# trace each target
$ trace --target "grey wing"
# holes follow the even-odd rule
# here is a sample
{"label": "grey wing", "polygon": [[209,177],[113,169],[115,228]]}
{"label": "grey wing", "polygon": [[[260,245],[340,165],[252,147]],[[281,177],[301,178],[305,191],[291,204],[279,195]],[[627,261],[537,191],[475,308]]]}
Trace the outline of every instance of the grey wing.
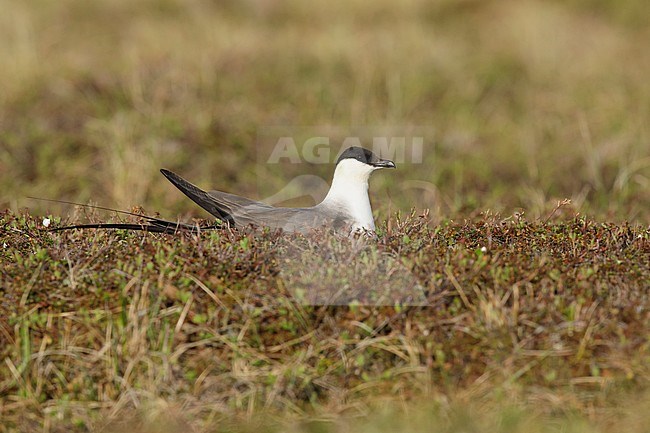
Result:
{"label": "grey wing", "polygon": [[345,227],[351,226],[352,222],[348,216],[317,205],[317,206],[306,208],[281,208],[269,207],[265,208],[253,207],[248,207],[242,210],[242,213],[235,216],[235,220],[243,223],[282,229],[289,232],[296,232],[307,233],[316,228],[324,227],[339,230]]}
{"label": "grey wing", "polygon": [[188,197],[212,215],[221,220],[233,225],[245,225],[236,220],[236,215],[241,213],[241,209],[249,208],[252,209],[272,208],[272,207],[262,203],[232,194],[219,191],[206,192],[169,170],[161,169],[161,173],[175,186]]}
{"label": "grey wing", "polygon": [[313,211],[312,208],[280,208],[268,207],[248,206],[238,210],[234,217],[238,224],[263,226],[293,232],[305,232],[309,230],[326,224],[327,220],[325,216]]}
{"label": "grey wing", "polygon": [[217,218],[237,227],[245,227],[250,225],[284,229],[291,232],[307,232],[312,229],[324,226],[337,229],[350,225],[351,221],[348,216],[332,209],[324,208],[319,205],[307,208],[277,208],[260,202],[236,195],[219,191],[211,191],[207,192],[197,187],[171,171],[161,169],[162,174],[173,184],[187,196],[204,209]]}

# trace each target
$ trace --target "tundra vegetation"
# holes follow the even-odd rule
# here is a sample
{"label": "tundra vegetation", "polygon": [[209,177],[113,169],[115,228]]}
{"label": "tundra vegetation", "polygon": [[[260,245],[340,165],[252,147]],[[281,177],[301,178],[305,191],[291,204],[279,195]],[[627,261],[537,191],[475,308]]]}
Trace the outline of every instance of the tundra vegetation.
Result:
{"label": "tundra vegetation", "polygon": [[[335,0],[324,3],[260,1],[0,1],[0,315],[0,431],[142,431],[447,432],[648,431],[650,395],[650,51],[650,11],[643,0],[368,2]],[[157,169],[166,167],[199,184],[258,198],[282,189],[295,175],[316,174],[328,180],[333,166],[303,159],[301,164],[269,164],[275,127],[301,144],[322,126],[339,131],[428,131],[420,160],[405,158],[394,171],[374,175],[370,191],[378,225],[376,239],[338,237],[324,231],[305,236],[266,231],[216,230],[193,234],[159,235],[116,230],[51,232],[44,228],[88,221],[135,221],[139,218],[25,199],[32,195],[162,214],[169,219],[207,216],[163,179]],[[304,196],[284,204],[310,204]]]}

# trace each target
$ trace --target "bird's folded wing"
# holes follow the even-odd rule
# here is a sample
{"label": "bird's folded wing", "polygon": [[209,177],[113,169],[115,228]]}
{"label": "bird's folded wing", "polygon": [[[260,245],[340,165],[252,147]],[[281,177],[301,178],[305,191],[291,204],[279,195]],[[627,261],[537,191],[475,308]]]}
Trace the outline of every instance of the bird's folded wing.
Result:
{"label": "bird's folded wing", "polygon": [[249,207],[256,208],[264,208],[269,206],[262,203],[239,196],[219,191],[213,191],[207,192],[201,189],[174,173],[163,168],[161,172],[166,178],[187,196],[204,209],[214,216],[224,221],[235,224],[234,215]]}
{"label": "bird's folded wing", "polygon": [[326,209],[319,206],[307,208],[277,208],[258,201],[253,200],[233,194],[215,190],[207,192],[202,190],[174,173],[164,169],[160,170],[175,186],[196,203],[215,217],[238,227],[244,227],[249,225],[279,228],[289,231],[298,231],[305,232],[321,226],[337,227],[348,223],[346,216],[332,209]]}
{"label": "bird's folded wing", "polygon": [[344,216],[313,207],[307,208],[281,208],[267,207],[267,209],[252,207],[248,207],[245,211],[235,216],[238,225],[255,225],[282,229],[289,232],[299,232],[306,233],[314,229],[322,227],[333,228],[347,224]]}

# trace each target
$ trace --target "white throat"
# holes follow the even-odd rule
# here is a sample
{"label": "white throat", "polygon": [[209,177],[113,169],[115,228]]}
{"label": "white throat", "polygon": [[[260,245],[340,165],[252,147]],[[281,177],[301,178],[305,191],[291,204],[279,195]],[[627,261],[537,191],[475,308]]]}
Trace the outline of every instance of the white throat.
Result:
{"label": "white throat", "polygon": [[375,231],[375,226],[368,194],[368,180],[371,174],[376,168],[353,159],[344,159],[337,164],[330,189],[322,204],[338,208],[349,215],[354,221],[352,229],[357,230],[362,229]]}

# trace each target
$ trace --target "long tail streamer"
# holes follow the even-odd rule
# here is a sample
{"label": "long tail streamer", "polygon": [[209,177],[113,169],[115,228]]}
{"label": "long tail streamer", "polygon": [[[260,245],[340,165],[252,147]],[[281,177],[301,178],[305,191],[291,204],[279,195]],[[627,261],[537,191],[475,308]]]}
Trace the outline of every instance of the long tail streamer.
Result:
{"label": "long tail streamer", "polygon": [[31,199],[43,201],[73,205],[93,209],[97,209],[138,217],[147,221],[140,224],[136,223],[98,223],[80,224],[53,228],[49,231],[60,231],[78,229],[121,229],[156,233],[175,234],[181,232],[197,233],[207,230],[213,230],[223,228],[225,224],[222,221],[217,224],[206,226],[201,226],[197,224],[191,224],[179,222],[173,222],[141,214],[93,205],[83,204],[62,200],[47,199],[34,197],[28,197]]}

